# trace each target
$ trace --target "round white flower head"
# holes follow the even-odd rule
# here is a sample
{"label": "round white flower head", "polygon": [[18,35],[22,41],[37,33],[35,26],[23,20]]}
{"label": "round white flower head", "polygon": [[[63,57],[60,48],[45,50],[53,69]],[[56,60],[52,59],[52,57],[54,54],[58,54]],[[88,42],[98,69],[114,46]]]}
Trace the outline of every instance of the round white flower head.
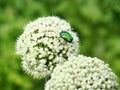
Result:
{"label": "round white flower head", "polygon": [[118,90],[117,76],[115,75],[109,67],[107,63],[106,65],[104,62],[97,58],[93,58],[80,55],[76,56],[78,57],[74,56],[70,57],[68,61],[67,61],[62,64],[57,65],[55,69],[54,69],[52,74],[51,75],[51,79],[47,82],[45,86],[45,90]]}
{"label": "round white flower head", "polygon": [[79,40],[76,34],[76,33],[73,32],[70,26],[66,21],[54,16],[48,16],[50,17],[45,17],[39,18],[36,20],[32,22],[31,22],[25,26],[23,34],[18,38],[16,45],[16,53],[23,56],[22,66],[25,71],[26,71],[35,78],[45,77],[45,76],[50,74],[55,66],[56,66],[56,64],[60,63],[66,60],[71,54],[71,53],[76,55],[77,53],[78,55],[79,45]]}

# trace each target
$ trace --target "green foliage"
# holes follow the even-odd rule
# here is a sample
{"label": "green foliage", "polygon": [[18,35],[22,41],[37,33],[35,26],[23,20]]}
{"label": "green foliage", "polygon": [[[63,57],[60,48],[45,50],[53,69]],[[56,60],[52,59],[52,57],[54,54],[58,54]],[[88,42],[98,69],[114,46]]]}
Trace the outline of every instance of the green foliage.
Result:
{"label": "green foliage", "polygon": [[74,29],[74,31],[78,32],[78,35],[80,39],[80,53],[89,56],[95,56],[100,58],[104,60],[105,62],[110,64],[110,66],[117,75],[119,78],[119,84],[120,82],[120,36],[119,38],[120,32],[120,0],[102,0],[104,1],[98,0],[0,0],[0,89],[3,90],[43,90],[44,86],[44,80],[35,80],[24,72],[21,67],[21,57],[17,56],[15,53],[15,43],[17,38],[23,31],[23,29],[24,25],[30,21],[42,16],[46,16],[53,15],[58,16],[67,20],[71,24]]}

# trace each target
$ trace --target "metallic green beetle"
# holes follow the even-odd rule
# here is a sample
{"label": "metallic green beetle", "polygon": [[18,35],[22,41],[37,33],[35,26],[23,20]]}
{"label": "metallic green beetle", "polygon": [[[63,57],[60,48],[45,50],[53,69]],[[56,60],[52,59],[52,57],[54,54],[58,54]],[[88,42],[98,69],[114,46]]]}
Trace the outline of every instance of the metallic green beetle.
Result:
{"label": "metallic green beetle", "polygon": [[62,31],[61,33],[60,31],[60,37],[61,37],[68,42],[70,42],[70,44],[73,40],[73,36],[72,38],[71,34],[66,31]]}

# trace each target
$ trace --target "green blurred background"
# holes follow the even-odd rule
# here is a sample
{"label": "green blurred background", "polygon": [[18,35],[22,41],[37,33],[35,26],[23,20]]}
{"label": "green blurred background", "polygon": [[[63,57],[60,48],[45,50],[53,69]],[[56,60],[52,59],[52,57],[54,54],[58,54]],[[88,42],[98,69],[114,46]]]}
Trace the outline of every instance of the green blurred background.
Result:
{"label": "green blurred background", "polygon": [[73,29],[77,32],[80,39],[80,53],[86,55],[86,56],[97,57],[102,59],[107,63],[109,63],[111,68],[112,68],[113,72],[115,72],[119,79],[119,84],[120,82],[120,0],[0,0],[0,90],[44,90],[44,84],[45,80],[36,80],[31,77],[24,72],[21,67],[21,57],[16,55],[15,50],[15,43],[17,38],[23,31],[23,27],[30,21],[42,16],[58,16],[68,21],[71,25]]}

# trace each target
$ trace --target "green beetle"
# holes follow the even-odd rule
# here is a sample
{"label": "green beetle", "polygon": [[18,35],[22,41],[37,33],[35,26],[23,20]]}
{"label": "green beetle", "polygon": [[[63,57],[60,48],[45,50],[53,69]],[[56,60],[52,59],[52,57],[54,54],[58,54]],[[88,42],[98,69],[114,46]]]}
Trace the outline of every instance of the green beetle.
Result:
{"label": "green beetle", "polygon": [[60,37],[61,37],[68,42],[70,42],[70,44],[73,40],[73,36],[72,38],[71,34],[66,31],[62,31],[61,33],[60,31]]}

